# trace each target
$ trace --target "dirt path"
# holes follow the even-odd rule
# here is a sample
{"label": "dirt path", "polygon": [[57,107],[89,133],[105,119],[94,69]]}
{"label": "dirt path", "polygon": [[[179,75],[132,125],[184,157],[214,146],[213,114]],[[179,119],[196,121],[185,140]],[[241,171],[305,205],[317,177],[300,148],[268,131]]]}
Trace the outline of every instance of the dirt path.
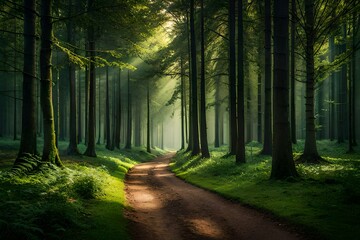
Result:
{"label": "dirt path", "polygon": [[252,239],[271,240],[283,240],[302,239],[301,237],[284,229],[280,223],[270,219],[256,211],[224,199],[215,194],[188,184],[174,176],[168,168],[168,164],[173,154],[157,158],[152,162],[136,165],[129,173],[126,180],[126,192],[128,201],[131,209],[126,211],[126,215],[129,220],[129,229],[132,239],[154,239],[158,240],[162,239],[171,240],[182,239],[186,240],[191,239],[217,239],[248,240]]}

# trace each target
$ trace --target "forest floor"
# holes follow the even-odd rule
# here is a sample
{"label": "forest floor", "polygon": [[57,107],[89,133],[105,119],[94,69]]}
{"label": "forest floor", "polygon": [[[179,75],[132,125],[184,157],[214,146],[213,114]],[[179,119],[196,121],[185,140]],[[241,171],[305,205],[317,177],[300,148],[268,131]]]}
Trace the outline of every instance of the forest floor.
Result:
{"label": "forest floor", "polygon": [[125,182],[126,186],[127,200],[130,207],[125,212],[129,222],[129,229],[132,239],[154,239],[158,240],[165,239],[265,239],[272,240],[285,239],[289,240],[294,239],[304,239],[306,238],[285,224],[276,220],[261,212],[223,198],[218,195],[189,184],[178,178],[169,170],[169,162],[175,154],[169,154],[159,157],[150,162],[137,165],[128,172]]}

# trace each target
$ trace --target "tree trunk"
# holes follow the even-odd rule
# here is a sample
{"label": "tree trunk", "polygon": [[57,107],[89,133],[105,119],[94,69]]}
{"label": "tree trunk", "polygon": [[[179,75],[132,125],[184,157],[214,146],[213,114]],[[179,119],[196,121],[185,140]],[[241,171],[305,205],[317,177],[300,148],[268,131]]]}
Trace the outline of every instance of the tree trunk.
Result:
{"label": "tree trunk", "polygon": [[[112,136],[111,132],[111,128],[110,111],[110,102],[109,83],[109,73],[108,66],[106,66],[106,101],[105,105],[106,113],[106,148],[109,150],[113,150],[111,142],[111,136]],[[100,129],[100,126],[99,127]]]}
{"label": "tree trunk", "polygon": [[305,12],[306,24],[305,28],[306,40],[306,47],[305,51],[306,63],[306,105],[306,129],[305,144],[304,151],[301,157],[301,162],[308,162],[317,163],[321,158],[318,153],[317,149],[316,140],[315,118],[314,107],[314,88],[315,84],[314,55],[314,41],[315,37],[314,26],[314,0],[305,0]]}
{"label": "tree trunk", "polygon": [[229,97],[229,142],[230,140],[229,147],[230,147],[229,152],[230,155],[235,155],[237,147],[237,131],[236,108],[236,53],[235,24],[235,0],[229,0],[229,46]]}
{"label": "tree trunk", "polygon": [[126,144],[125,148],[127,149],[131,149],[132,133],[132,112],[131,99],[130,82],[130,72],[128,69],[128,77],[127,86],[128,90],[127,92],[128,98],[127,115],[127,135]]}
{"label": "tree trunk", "polygon": [[58,150],[56,146],[56,141],[54,121],[54,117],[52,99],[52,75],[51,62],[53,34],[52,25],[52,0],[41,0],[41,47],[40,60],[41,82],[41,93],[40,97],[42,110],[43,114],[44,132],[44,144],[43,149],[42,162],[48,162],[54,164],[58,166],[63,166],[59,156]]}
{"label": "tree trunk", "polygon": [[187,21],[187,25],[186,29],[188,46],[188,51],[189,61],[188,65],[189,69],[189,112],[188,117],[189,121],[189,132],[188,136],[189,140],[187,149],[185,150],[188,152],[192,151],[193,147],[193,137],[192,118],[192,75],[191,70],[192,72],[191,55],[191,45],[190,34],[189,30],[190,24],[189,14],[188,11],[186,17]]}
{"label": "tree trunk", "polygon": [[190,21],[191,53],[191,72],[192,78],[191,76],[192,81],[191,88],[192,88],[191,95],[192,95],[191,104],[192,111],[191,112],[192,116],[191,120],[192,124],[192,139],[193,143],[191,154],[192,156],[196,155],[200,153],[199,135],[198,116],[198,109],[197,76],[197,67],[196,52],[197,54],[196,47],[195,31],[194,10],[194,0],[190,0]]}
{"label": "tree trunk", "polygon": [[209,158],[210,156],[209,150],[208,147],[207,132],[206,113],[206,89],[205,84],[206,86],[205,79],[205,46],[204,25],[204,0],[201,0],[201,71],[200,92],[200,130],[201,152],[201,157],[204,158]]}
{"label": "tree trunk", "polygon": [[271,0],[265,0],[265,92],[264,96],[265,100],[264,113],[264,135],[263,148],[261,153],[267,155],[272,155],[272,108],[271,110],[272,104],[272,97],[271,93],[272,83],[272,74],[271,70],[272,66],[271,47]]}
{"label": "tree trunk", "polygon": [[[99,106],[98,115],[98,134],[97,145],[100,145],[101,143],[101,108],[101,78],[100,69],[98,72],[98,108]],[[105,126],[104,133],[105,136],[106,134],[106,121],[104,125]],[[106,105],[105,108],[106,110]]]}
{"label": "tree trunk", "polygon": [[81,143],[82,141],[82,105],[81,103],[82,99],[81,90],[81,86],[80,69],[78,72],[78,143]]}
{"label": "tree trunk", "polygon": [[[345,139],[346,128],[347,122],[345,121],[346,111],[346,105],[347,97],[346,99],[347,87],[347,63],[344,63],[341,68],[341,72],[339,72],[338,85],[339,86],[338,93],[339,104],[338,107],[338,143],[344,143]],[[339,52],[341,53],[345,53],[346,51],[346,40],[345,40],[347,36],[346,31],[346,26],[345,24],[342,28],[344,42],[339,46],[340,50]]]}
{"label": "tree trunk", "polygon": [[[91,157],[96,157],[95,142],[95,135],[96,113],[95,109],[96,103],[96,90],[95,55],[95,33],[94,26],[90,25],[92,26],[88,26],[88,49],[90,58],[89,75],[89,88],[88,119],[88,133],[87,148],[84,155]],[[93,0],[88,0],[88,9],[92,10],[93,6]]]}
{"label": "tree trunk", "polygon": [[[147,83],[147,138],[146,144],[147,152],[150,153],[151,153],[151,149],[150,134],[150,91],[149,80]],[[182,133],[182,138],[183,136],[183,131]]]}
{"label": "tree trunk", "polygon": [[[13,140],[17,140],[17,72],[14,72],[13,94],[14,99],[13,112]],[[17,69],[17,54],[15,50],[14,53],[14,69]],[[15,34],[14,37],[14,49],[17,49],[17,34]],[[14,18],[14,32],[17,32],[17,25],[16,18]]]}
{"label": "tree trunk", "polygon": [[[70,64],[68,69],[69,73],[68,78],[69,76],[70,96],[70,135],[69,144],[67,150],[67,154],[70,155],[78,155],[79,151],[77,146],[78,142],[77,135],[77,125],[76,116],[77,112],[76,105],[76,73],[75,64],[71,63],[69,58],[69,64]],[[72,21],[67,22],[67,35],[68,43],[73,44],[75,44],[74,33],[74,26]],[[69,16],[72,16],[72,0],[69,0]]]}
{"label": "tree trunk", "polygon": [[23,97],[22,112],[22,125],[20,147],[18,154],[19,157],[25,153],[34,155],[37,154],[36,144],[37,130],[36,103],[37,105],[36,92],[36,19],[36,0],[24,0],[24,53],[23,76]]}
{"label": "tree trunk", "polygon": [[121,118],[121,110],[122,106],[121,97],[122,96],[121,91],[121,69],[119,68],[118,80],[117,97],[117,105],[116,112],[117,118],[115,130],[116,132],[114,141],[115,145],[116,148],[120,149],[120,141],[121,123],[122,123]]}
{"label": "tree trunk", "polygon": [[291,105],[290,109],[291,113],[291,135],[292,143],[295,144],[297,143],[296,130],[296,118],[295,97],[295,87],[296,89],[295,80],[295,48],[296,40],[295,42],[296,26],[296,0],[292,0],[291,5],[291,62],[291,67],[290,74],[291,86],[290,99]]}
{"label": "tree trunk", "polygon": [[220,116],[220,76],[218,77],[216,77],[215,82],[215,117],[214,115],[215,121],[215,136],[214,147],[216,148],[220,147],[220,118],[219,120]]}
{"label": "tree trunk", "polygon": [[[335,89],[335,73],[331,73],[329,80],[329,107],[329,138],[332,142],[335,138]],[[335,54],[335,49],[334,36],[329,37],[329,60],[331,64],[334,60]]]}
{"label": "tree trunk", "polygon": [[180,149],[182,150],[185,149],[185,133],[184,135],[185,129],[185,76],[183,59],[183,55],[180,56],[180,57],[181,79],[180,78],[181,84],[181,145]]}
{"label": "tree trunk", "polygon": [[274,3],[274,77],[273,100],[274,123],[273,128],[273,154],[271,174],[271,179],[285,179],[289,177],[294,177],[298,176],[296,171],[292,153],[291,132],[289,118],[289,37],[289,1],[275,0]]}
{"label": "tree trunk", "polygon": [[236,163],[245,163],[246,159],[245,158],[245,127],[244,100],[244,84],[245,80],[244,75],[244,39],[243,34],[244,30],[243,23],[243,0],[239,0],[238,4],[238,65],[237,63],[238,68],[237,89],[238,93],[237,98],[237,140],[236,159]]}

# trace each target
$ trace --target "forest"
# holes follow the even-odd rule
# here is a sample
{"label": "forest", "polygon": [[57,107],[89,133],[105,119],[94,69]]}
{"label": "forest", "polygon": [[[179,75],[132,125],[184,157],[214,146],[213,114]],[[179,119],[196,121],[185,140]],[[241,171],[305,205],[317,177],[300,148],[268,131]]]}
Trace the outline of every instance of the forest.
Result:
{"label": "forest", "polygon": [[16,240],[21,239],[250,239],[358,239],[360,232],[360,97],[360,0],[49,0],[0,0],[0,239]]}

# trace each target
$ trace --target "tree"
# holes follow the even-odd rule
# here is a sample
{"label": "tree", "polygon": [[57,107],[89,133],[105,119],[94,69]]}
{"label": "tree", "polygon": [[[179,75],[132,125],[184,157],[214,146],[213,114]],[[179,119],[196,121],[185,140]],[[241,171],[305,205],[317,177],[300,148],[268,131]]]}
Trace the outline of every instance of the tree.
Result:
{"label": "tree", "polygon": [[238,3],[238,60],[237,58],[238,64],[237,63],[238,68],[237,89],[237,130],[237,138],[236,161],[238,163],[245,163],[245,127],[244,100],[244,81],[245,83],[244,74],[244,38],[243,34],[244,30],[243,23],[243,1],[239,0]]}
{"label": "tree", "polygon": [[191,153],[193,156],[199,154],[200,152],[199,136],[198,115],[197,84],[197,73],[196,40],[195,32],[194,7],[194,0],[190,0],[190,39],[191,67],[191,82],[192,80],[191,87],[191,114],[192,142],[192,146]]}
{"label": "tree", "polygon": [[61,162],[56,144],[53,107],[52,102],[52,71],[51,66],[52,44],[53,39],[52,20],[52,0],[41,0],[41,49],[40,53],[41,93],[40,97],[42,110],[43,114],[44,134],[44,144],[43,149],[42,162],[47,162],[58,165],[58,166],[62,166],[62,162]]}
{"label": "tree", "polygon": [[[76,100],[76,77],[75,66],[71,61],[69,58],[68,74],[70,90],[70,116],[69,120],[70,130],[70,137],[67,152],[68,155],[78,155],[79,153],[77,146],[78,141],[77,136],[77,126],[76,115],[77,111]],[[67,28],[67,35],[68,41],[70,44],[74,44],[74,34],[75,34],[74,30],[74,26],[72,21],[69,21],[66,26]],[[72,0],[69,0],[69,16],[73,15],[72,14]]]}
{"label": "tree", "polygon": [[130,72],[128,69],[127,87],[127,93],[128,97],[127,106],[127,135],[125,149],[131,149],[132,139],[132,98],[131,94],[130,77]]}
{"label": "tree", "polygon": [[229,154],[234,155],[236,154],[237,144],[237,132],[236,109],[236,41],[235,36],[236,32],[235,27],[235,0],[229,0],[229,7],[228,5],[229,13],[229,17],[228,21],[229,27],[229,87],[228,85],[229,91],[229,122],[230,148]]}
{"label": "tree", "polygon": [[263,148],[261,153],[267,155],[271,155],[272,153],[272,108],[271,110],[272,102],[271,90],[272,84],[272,78],[271,74],[272,74],[271,70],[272,66],[271,51],[271,0],[265,0],[265,92],[264,96],[265,100],[264,113],[264,135]]}
{"label": "tree", "polygon": [[204,0],[201,0],[201,71],[200,92],[200,134],[201,148],[201,152],[202,158],[209,158],[210,156],[209,150],[208,147],[207,132],[206,115],[206,105],[205,74],[205,46],[204,25]]}
{"label": "tree", "polygon": [[[96,89],[95,56],[95,31],[94,26],[90,24],[88,27],[87,32],[88,45],[89,59],[90,63],[89,64],[89,86],[88,119],[88,125],[87,123],[88,130],[87,148],[84,155],[91,157],[96,157],[95,142],[95,131],[96,117],[95,113],[96,97]],[[94,3],[93,0],[88,0],[88,11],[91,11]]]}
{"label": "tree", "polygon": [[290,108],[291,114],[290,113],[291,119],[291,133],[292,143],[295,144],[297,143],[296,132],[296,119],[295,98],[295,87],[296,89],[295,82],[295,48],[296,40],[295,42],[296,26],[296,0],[292,0],[291,3],[291,62],[290,73],[291,87],[290,98],[291,98],[290,102],[291,106]]}
{"label": "tree", "polygon": [[[36,105],[36,0],[24,0],[24,53],[23,76],[23,92],[22,121],[22,125],[20,147],[18,154],[18,158],[25,153],[34,155],[37,154],[36,143],[37,130]],[[15,164],[17,164],[16,160]]]}
{"label": "tree", "polygon": [[289,1],[274,0],[274,77],[273,100],[273,111],[274,115],[273,128],[273,151],[271,175],[271,179],[285,179],[289,177],[294,177],[298,176],[293,159],[289,118],[289,47],[289,17]]}

